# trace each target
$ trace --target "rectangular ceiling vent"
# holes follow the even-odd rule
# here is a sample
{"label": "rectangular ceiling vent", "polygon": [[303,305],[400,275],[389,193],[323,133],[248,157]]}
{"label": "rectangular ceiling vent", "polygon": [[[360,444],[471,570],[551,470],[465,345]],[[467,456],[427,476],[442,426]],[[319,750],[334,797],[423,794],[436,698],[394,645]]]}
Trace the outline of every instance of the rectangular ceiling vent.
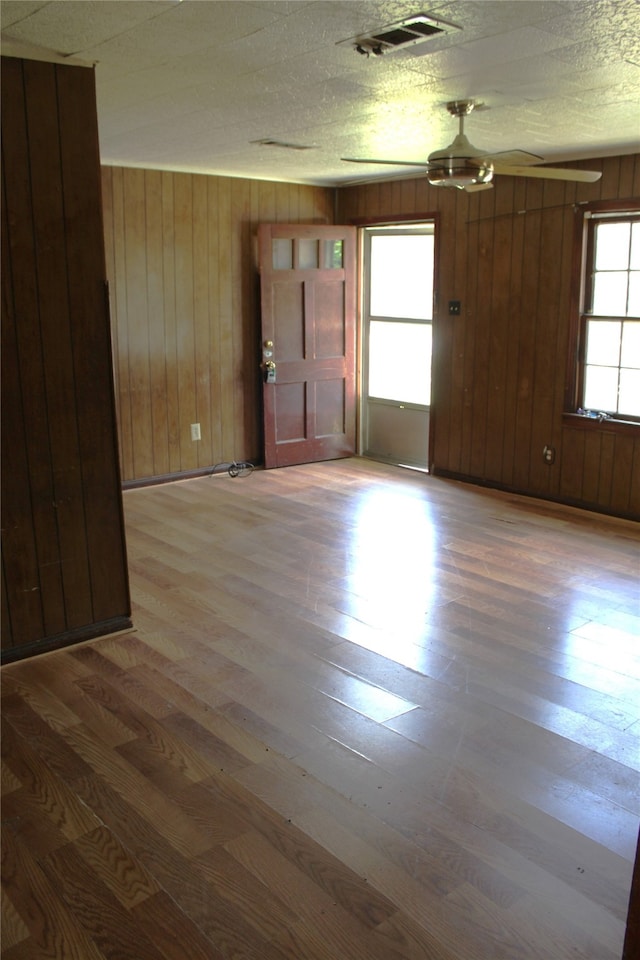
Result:
{"label": "rectangular ceiling vent", "polygon": [[425,14],[420,14],[347,40],[341,41],[336,45],[350,46],[359,53],[366,56],[373,55],[379,56],[397,50],[422,44],[439,36],[445,35],[463,29],[459,26]]}

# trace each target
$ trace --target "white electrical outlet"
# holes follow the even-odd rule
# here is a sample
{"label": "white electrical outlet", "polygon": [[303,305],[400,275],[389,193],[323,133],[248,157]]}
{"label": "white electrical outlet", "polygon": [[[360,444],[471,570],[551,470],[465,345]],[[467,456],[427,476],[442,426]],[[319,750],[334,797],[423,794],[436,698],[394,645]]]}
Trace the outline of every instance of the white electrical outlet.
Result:
{"label": "white electrical outlet", "polygon": [[201,438],[201,432],[200,423],[193,423],[190,428],[191,432],[191,441],[199,441]]}

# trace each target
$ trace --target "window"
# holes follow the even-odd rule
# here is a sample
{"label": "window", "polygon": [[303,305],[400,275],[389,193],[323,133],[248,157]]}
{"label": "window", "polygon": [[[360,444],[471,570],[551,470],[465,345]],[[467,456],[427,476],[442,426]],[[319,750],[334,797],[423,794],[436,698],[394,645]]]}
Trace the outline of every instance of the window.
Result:
{"label": "window", "polygon": [[578,412],[622,420],[640,420],[640,211],[595,209],[586,211],[583,237],[584,257],[576,397]]}

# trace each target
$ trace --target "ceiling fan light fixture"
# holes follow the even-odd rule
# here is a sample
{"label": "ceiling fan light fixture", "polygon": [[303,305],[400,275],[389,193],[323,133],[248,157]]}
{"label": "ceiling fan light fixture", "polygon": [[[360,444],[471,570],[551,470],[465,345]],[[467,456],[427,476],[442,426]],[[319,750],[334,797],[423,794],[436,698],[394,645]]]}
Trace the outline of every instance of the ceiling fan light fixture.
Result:
{"label": "ceiling fan light fixture", "polygon": [[430,160],[427,175],[429,184],[433,186],[442,186],[455,187],[459,189],[464,189],[469,186],[489,183],[493,177],[493,165],[488,159],[482,158],[440,157],[434,164]]}
{"label": "ceiling fan light fixture", "polygon": [[449,186],[463,189],[471,185],[483,184],[488,183],[492,180],[494,169],[491,161],[482,150],[473,147],[464,134],[459,132],[450,146],[430,154],[428,160],[428,182],[434,186]]}

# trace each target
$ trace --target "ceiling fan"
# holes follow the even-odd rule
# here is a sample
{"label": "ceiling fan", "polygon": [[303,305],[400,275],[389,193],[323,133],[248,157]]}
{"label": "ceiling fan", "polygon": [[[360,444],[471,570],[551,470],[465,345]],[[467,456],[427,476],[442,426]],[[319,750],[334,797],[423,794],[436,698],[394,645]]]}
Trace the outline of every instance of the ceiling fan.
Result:
{"label": "ceiling fan", "polygon": [[507,175],[581,182],[596,182],[601,176],[601,172],[575,169],[534,166],[544,161],[542,157],[525,151],[515,150],[491,154],[472,145],[464,133],[464,119],[477,105],[474,100],[460,100],[447,103],[446,107],[450,114],[459,118],[459,132],[451,144],[430,154],[427,161],[404,161],[375,159],[341,158],[347,162],[407,166],[425,166],[430,185],[455,187],[470,192],[491,188],[494,173]]}

